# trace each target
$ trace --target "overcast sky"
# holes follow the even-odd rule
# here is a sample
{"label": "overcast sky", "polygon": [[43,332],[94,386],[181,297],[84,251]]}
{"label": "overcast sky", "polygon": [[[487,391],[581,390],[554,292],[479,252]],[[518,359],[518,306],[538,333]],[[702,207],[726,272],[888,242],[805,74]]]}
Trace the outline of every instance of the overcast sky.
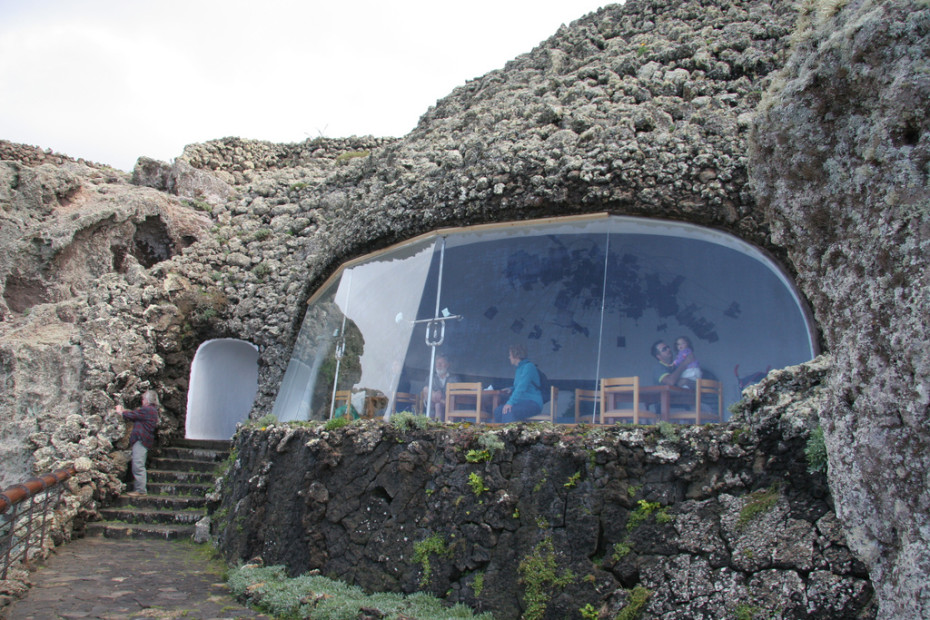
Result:
{"label": "overcast sky", "polygon": [[528,51],[566,25],[610,2],[603,0],[472,0],[463,3],[438,0],[291,0],[0,0],[0,138],[47,148],[130,171],[140,155],[170,162],[188,144],[229,136],[295,143],[312,137],[344,137],[353,135],[402,136],[410,131],[427,108],[465,82],[501,67],[508,61]]}

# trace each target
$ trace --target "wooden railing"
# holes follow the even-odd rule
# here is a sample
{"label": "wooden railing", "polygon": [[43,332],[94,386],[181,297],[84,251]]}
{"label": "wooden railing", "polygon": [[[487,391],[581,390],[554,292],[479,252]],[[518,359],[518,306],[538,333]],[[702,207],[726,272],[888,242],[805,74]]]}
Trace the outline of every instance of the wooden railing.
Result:
{"label": "wooden railing", "polygon": [[73,465],[9,487],[0,494],[0,568],[0,579],[6,579],[10,566],[19,561],[26,562],[43,550],[51,512],[59,505],[63,488],[62,483],[76,473]]}

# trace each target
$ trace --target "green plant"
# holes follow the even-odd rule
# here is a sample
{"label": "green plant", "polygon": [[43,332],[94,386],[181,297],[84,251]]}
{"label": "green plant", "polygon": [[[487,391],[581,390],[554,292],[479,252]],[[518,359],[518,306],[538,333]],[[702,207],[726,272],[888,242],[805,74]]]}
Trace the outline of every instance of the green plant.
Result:
{"label": "green plant", "polygon": [[257,278],[262,279],[266,276],[271,273],[272,269],[267,263],[262,262],[258,264],[252,268],[252,272]]}
{"label": "green plant", "polygon": [[632,551],[632,547],[625,542],[618,542],[613,545],[613,550],[612,559],[614,563],[618,562]]}
{"label": "green plant", "polygon": [[735,620],[754,620],[757,614],[761,612],[761,608],[745,603],[740,603],[735,610]]}
{"label": "green plant", "polygon": [[768,488],[756,491],[749,495],[749,499],[746,504],[742,507],[737,523],[737,528],[742,529],[757,517],[767,512],[776,505],[780,495],[780,491],[777,485],[774,484]]}
{"label": "green plant", "polygon": [[641,490],[643,485],[630,485],[627,490],[628,496],[631,498],[635,497]]}
{"label": "green plant", "polygon": [[533,487],[533,492],[538,493],[541,489],[543,485],[547,482],[547,471],[544,467],[541,472],[541,477]]}
{"label": "green plant", "polygon": [[665,439],[671,441],[678,441],[678,429],[676,425],[666,421],[659,421],[656,426],[661,436]]}
{"label": "green plant", "polygon": [[470,472],[468,483],[475,495],[480,497],[480,494],[490,490],[485,484],[483,478],[475,472]]}
{"label": "green plant", "polygon": [[266,239],[272,235],[272,231],[267,228],[261,228],[256,231],[253,235],[253,239],[259,241]]}
{"label": "green plant", "polygon": [[475,463],[486,462],[491,460],[491,453],[487,450],[477,450],[471,449],[466,454],[466,461],[470,463]]}
{"label": "green plant", "polygon": [[197,210],[203,211],[211,214],[213,210],[213,206],[201,199],[194,199],[192,200],[185,200],[181,202],[186,205]]}
{"label": "green plant", "polygon": [[532,553],[523,559],[518,566],[518,571],[521,576],[521,581],[525,586],[524,601],[526,608],[523,616],[524,620],[538,620],[544,616],[550,595],[554,588],[563,588],[573,582],[575,578],[571,571],[566,570],[559,574],[552,539],[548,537],[536,545]]}
{"label": "green plant", "polygon": [[476,572],[472,584],[473,593],[476,598],[480,597],[484,587],[484,572]]}
{"label": "green plant", "polygon": [[305,182],[298,182],[289,186],[289,191],[298,191],[306,188],[309,187],[309,184]]}
{"label": "green plant", "polygon": [[430,559],[431,556],[451,556],[451,550],[446,545],[444,538],[439,533],[434,533],[425,539],[414,544],[414,560],[420,564],[423,572],[419,583],[422,588],[429,584],[432,574],[432,567]]}
{"label": "green plant", "polygon": [[581,476],[581,472],[577,470],[573,475],[569,477],[568,481],[563,485],[566,488],[574,488]]}
{"label": "green plant", "polygon": [[250,426],[263,429],[277,422],[277,417],[273,414],[266,414],[256,420],[250,424]]}
{"label": "green plant", "polygon": [[579,609],[579,612],[584,620],[597,620],[599,615],[598,611],[588,602],[584,607]]}
{"label": "green plant", "polygon": [[659,523],[669,523],[674,518],[668,512],[668,507],[664,507],[658,502],[649,502],[646,500],[642,499],[638,501],[638,508],[631,512],[626,526],[628,531],[632,531],[641,524],[647,520],[650,515],[656,513],[656,521]]}
{"label": "green plant", "polygon": [[247,602],[250,606],[277,618],[316,618],[320,619],[357,618],[362,609],[378,611],[377,616],[388,618],[404,617],[419,618],[436,618],[493,620],[490,614],[475,615],[474,611],[460,603],[450,607],[434,596],[421,592],[406,595],[386,592],[367,594],[358,586],[353,586],[319,575],[304,575],[288,578],[284,566],[258,567],[247,565],[232,569],[227,578],[230,589],[236,597]]}
{"label": "green plant", "polygon": [[430,419],[425,416],[415,414],[409,411],[402,411],[394,414],[391,418],[391,424],[401,432],[405,432],[411,428],[424,429],[428,427],[430,423]]}
{"label": "green plant", "polygon": [[364,150],[366,151],[349,151],[342,153],[336,157],[336,164],[347,164],[351,160],[357,158],[370,156],[370,151]]}
{"label": "green plant", "polygon": [[634,620],[640,617],[648,600],[653,592],[642,586],[637,586],[628,592],[630,602],[616,615],[615,620]]}
{"label": "green plant", "polygon": [[340,416],[341,417],[335,417],[327,421],[324,426],[324,430],[329,431],[337,430],[346,426],[351,422],[344,417]]}
{"label": "green plant", "polygon": [[805,448],[805,454],[808,464],[808,470],[812,473],[827,473],[828,466],[827,453],[825,442],[823,427],[817,426],[811,433],[807,441]]}
{"label": "green plant", "polygon": [[483,433],[478,438],[478,444],[492,456],[497,452],[502,450],[506,447],[504,443],[496,434],[490,433]]}

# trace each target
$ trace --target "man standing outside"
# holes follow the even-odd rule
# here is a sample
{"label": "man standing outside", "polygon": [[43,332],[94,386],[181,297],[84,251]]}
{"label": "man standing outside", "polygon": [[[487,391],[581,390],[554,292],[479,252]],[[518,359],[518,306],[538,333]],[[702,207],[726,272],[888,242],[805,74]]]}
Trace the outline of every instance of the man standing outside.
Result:
{"label": "man standing outside", "polygon": [[134,423],[130,436],[132,470],[134,481],[134,490],[126,495],[134,497],[147,495],[147,483],[146,460],[148,451],[154,446],[155,433],[158,421],[158,410],[159,402],[157,394],[154,390],[148,390],[142,394],[142,407],[127,412],[119,403],[116,407],[116,413],[120,414],[124,419]]}
{"label": "man standing outside", "polygon": [[667,343],[663,340],[658,340],[652,345],[651,352],[659,363],[654,367],[653,378],[655,385],[662,385],[675,386],[683,372],[694,359],[693,353],[688,354],[677,367],[674,364],[675,354]]}
{"label": "man standing outside", "polygon": [[540,388],[541,382],[538,370],[534,364],[528,360],[526,349],[521,345],[515,344],[510,346],[508,352],[511,365],[516,366],[513,388],[509,398],[505,404],[497,408],[494,413],[494,421],[498,423],[505,423],[519,421],[539,414],[542,408],[543,402]]}

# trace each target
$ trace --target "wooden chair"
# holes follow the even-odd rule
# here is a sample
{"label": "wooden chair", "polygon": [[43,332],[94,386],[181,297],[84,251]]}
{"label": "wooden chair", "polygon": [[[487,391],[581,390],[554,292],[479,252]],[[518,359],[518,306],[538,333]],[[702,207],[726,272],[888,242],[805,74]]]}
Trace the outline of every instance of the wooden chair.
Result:
{"label": "wooden chair", "polygon": [[[575,389],[574,414],[574,419],[576,424],[585,423],[595,423],[600,400],[600,390]],[[590,419],[581,420],[582,416],[580,408],[583,403],[593,403],[594,408]]]}
{"label": "wooden chair", "polygon": [[639,376],[632,377],[604,378],[601,381],[601,408],[600,423],[609,424],[619,421],[630,421],[634,424],[641,424],[640,419],[655,422],[659,419],[659,414],[640,406],[639,391]]}
{"label": "wooden chair", "polygon": [[396,413],[399,411],[409,411],[415,414],[419,414],[420,411],[419,394],[407,392],[396,392],[394,398],[394,411],[391,413]]}
{"label": "wooden chair", "polygon": [[[694,409],[674,410],[669,411],[669,420],[674,421],[691,421],[695,424],[701,424],[705,422],[721,422],[723,418],[723,405],[722,382],[703,378],[696,380],[694,405]],[[704,411],[702,406],[707,396],[716,396],[716,413]]]}
{"label": "wooden chair", "polygon": [[482,405],[482,384],[478,382],[466,382],[462,383],[447,383],[446,390],[445,422],[453,422],[468,419],[473,420],[477,423],[491,421],[491,413],[483,410]]}
{"label": "wooden chair", "polygon": [[335,393],[333,411],[336,412],[341,406],[347,406],[342,416],[345,417],[352,418],[348,405],[351,399],[351,390],[345,389],[347,390],[337,390]]}
{"label": "wooden chair", "polygon": [[556,386],[551,385],[547,408],[545,401],[541,413],[526,419],[526,421],[533,422],[547,421],[554,423],[556,419],[559,390]]}

